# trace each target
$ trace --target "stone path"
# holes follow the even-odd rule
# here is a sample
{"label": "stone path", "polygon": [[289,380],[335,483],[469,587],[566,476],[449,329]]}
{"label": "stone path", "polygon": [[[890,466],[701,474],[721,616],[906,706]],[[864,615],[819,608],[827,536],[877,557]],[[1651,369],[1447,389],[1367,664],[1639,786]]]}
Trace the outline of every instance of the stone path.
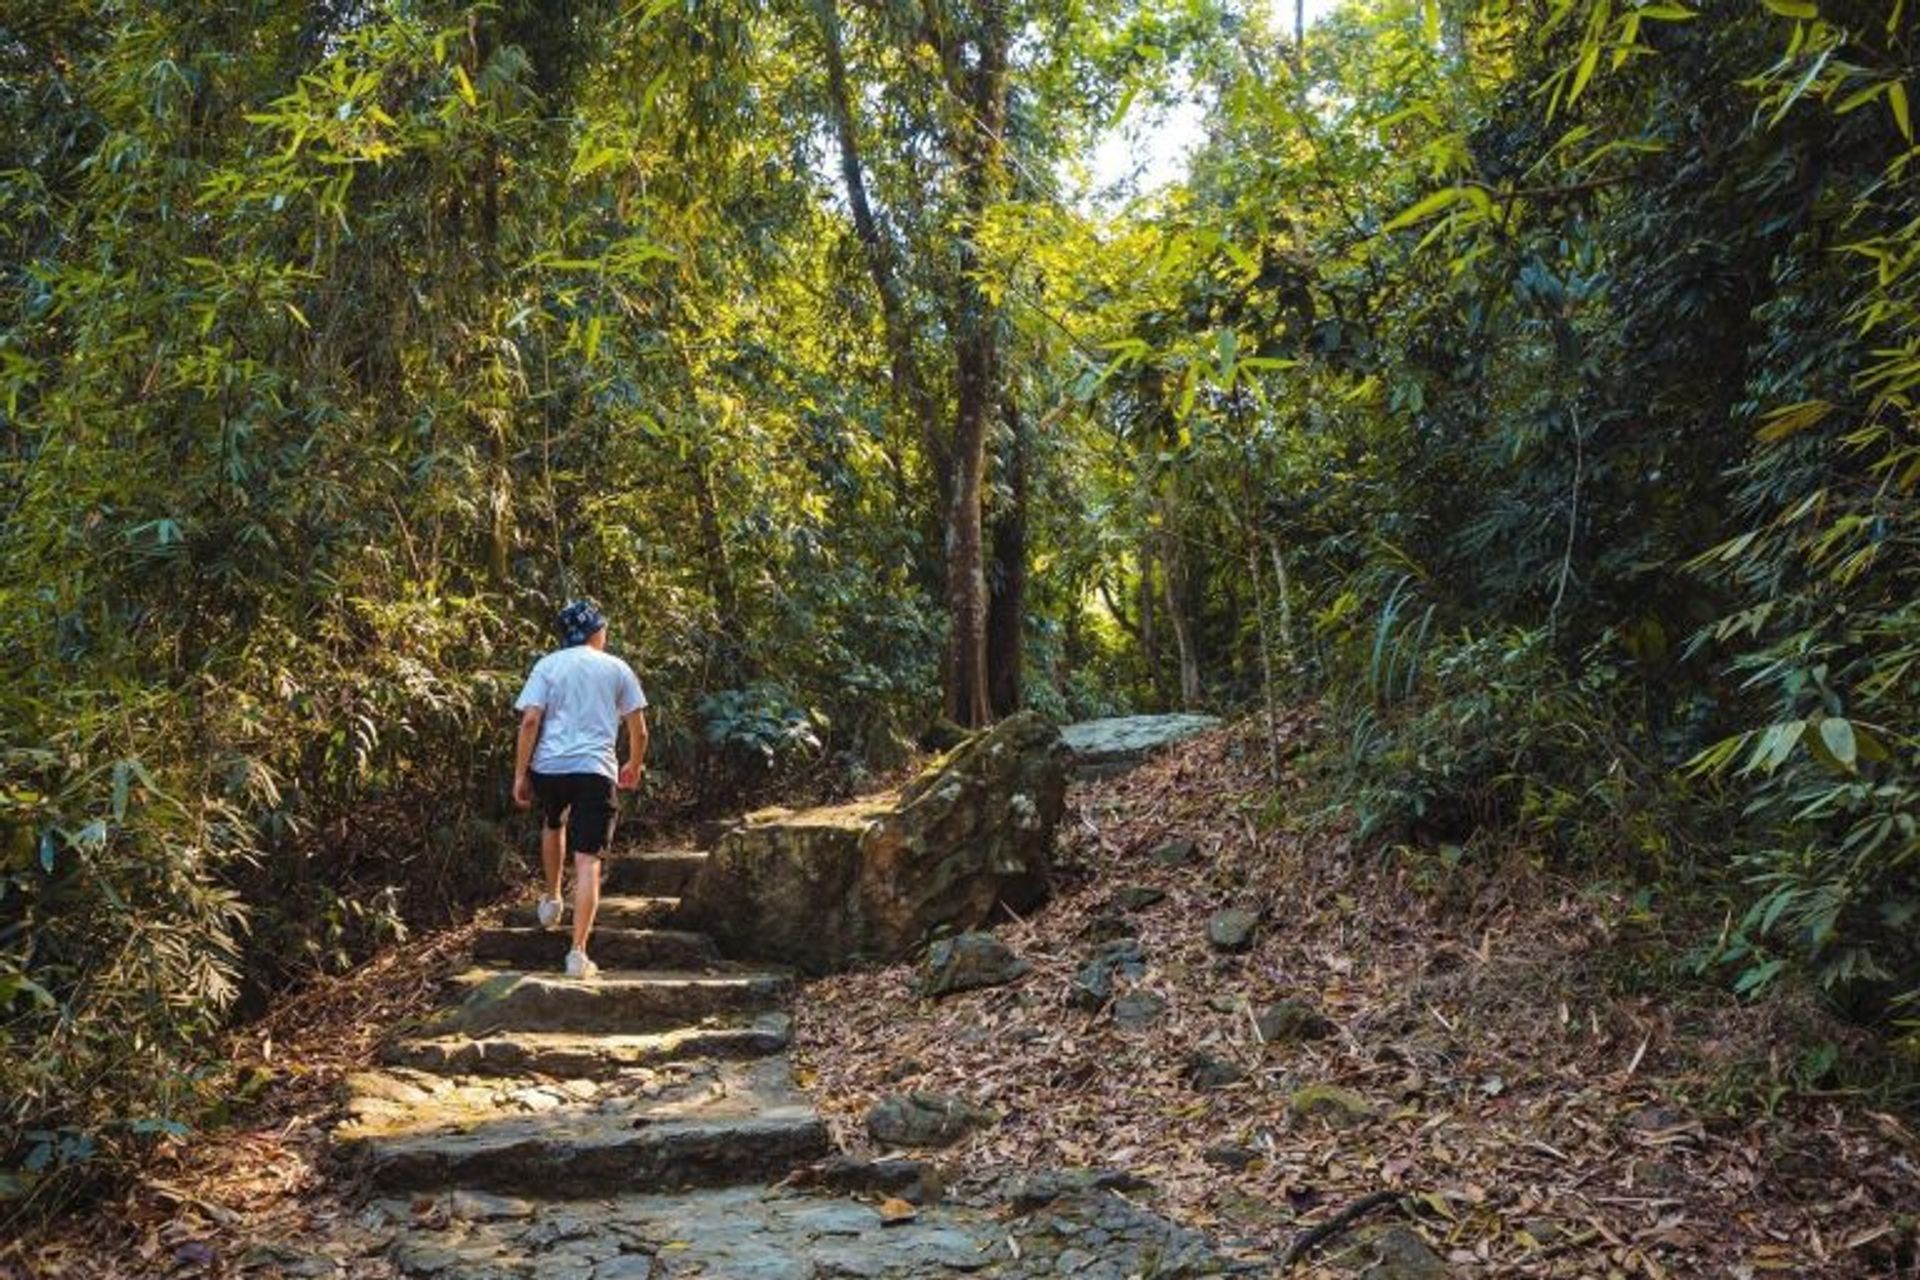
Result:
{"label": "stone path", "polygon": [[[449,1280],[580,1277],[584,1280],[824,1280],[828,1277],[1079,1276],[1093,1280],[1221,1274],[1226,1268],[1202,1240],[1090,1181],[1055,1180],[1038,1208],[989,1190],[957,1203],[918,1206],[909,1218],[882,1218],[878,1195],[812,1194],[773,1186],[828,1154],[828,1130],[794,1081],[788,1059],[790,975],[727,962],[704,935],[672,929],[677,899],[705,855],[673,853],[611,857],[592,952],[604,968],[595,982],[570,981],[559,973],[567,933],[537,928],[527,908],[477,940],[474,971],[459,976],[446,1006],[392,1040],[383,1069],[352,1078],[347,1118],[335,1140],[372,1187],[360,1225],[390,1238],[387,1255],[401,1275]],[[875,1166],[843,1161],[839,1186],[873,1182]]]}

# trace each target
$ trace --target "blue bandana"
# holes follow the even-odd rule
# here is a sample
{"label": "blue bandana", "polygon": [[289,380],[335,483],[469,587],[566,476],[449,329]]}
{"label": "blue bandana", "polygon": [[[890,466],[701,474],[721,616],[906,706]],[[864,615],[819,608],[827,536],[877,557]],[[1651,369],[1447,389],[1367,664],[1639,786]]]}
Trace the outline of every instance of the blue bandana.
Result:
{"label": "blue bandana", "polygon": [[607,625],[605,616],[592,602],[585,600],[576,600],[567,604],[558,614],[557,625],[564,644],[570,646],[583,644]]}

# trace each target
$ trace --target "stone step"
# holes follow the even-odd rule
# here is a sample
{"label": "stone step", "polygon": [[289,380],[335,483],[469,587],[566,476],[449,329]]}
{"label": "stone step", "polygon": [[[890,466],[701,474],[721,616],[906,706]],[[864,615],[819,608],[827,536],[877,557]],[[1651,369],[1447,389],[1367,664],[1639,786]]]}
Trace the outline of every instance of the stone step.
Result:
{"label": "stone step", "polygon": [[550,1031],[589,1034],[632,1034],[670,1030],[721,1015],[767,1012],[781,1008],[791,993],[792,978],[782,973],[720,966],[705,972],[603,970],[596,979],[584,981],[558,974],[474,969],[453,979],[462,998],[426,1021],[420,1032],[427,1036],[461,1035],[484,1038],[505,1031]]}
{"label": "stone step", "polygon": [[605,861],[602,873],[602,893],[618,895],[680,896],[689,882],[705,863],[708,855],[701,851],[681,850],[630,854],[612,854]]}
{"label": "stone step", "polygon": [[566,1079],[582,1078],[601,1079],[635,1067],[648,1067],[689,1059],[731,1059],[756,1057],[782,1052],[790,1045],[791,1021],[786,1013],[774,1012],[736,1020],[710,1019],[700,1024],[652,1034],[586,1036],[556,1032],[518,1032],[478,1038],[459,1036],[399,1040],[383,1052],[387,1063],[440,1074],[497,1075],[536,1074]]}
{"label": "stone step", "polygon": [[[670,924],[679,906],[678,897],[617,896],[603,894],[596,915],[596,930],[625,928],[634,929],[664,928]],[[534,900],[512,906],[505,915],[504,925],[511,928],[540,928]],[[570,898],[567,905],[567,913],[557,931],[564,939],[571,917],[572,905]]]}
{"label": "stone step", "polygon": [[584,1080],[554,1083],[529,1077],[492,1080],[439,1077],[411,1071],[372,1073],[350,1079],[349,1120],[336,1131],[336,1140],[379,1189],[420,1192],[454,1187],[486,1192],[599,1198],[623,1191],[649,1191],[775,1179],[827,1150],[827,1128],[793,1084],[784,1058],[744,1063],[710,1064],[694,1070],[636,1070],[603,1085]]}
{"label": "stone step", "polygon": [[[702,933],[656,929],[602,928],[596,916],[596,925],[588,946],[592,958],[606,969],[699,969],[720,959],[712,940]],[[484,931],[476,938],[473,955],[475,962],[561,970],[571,939],[566,929],[534,928],[495,928]]]}

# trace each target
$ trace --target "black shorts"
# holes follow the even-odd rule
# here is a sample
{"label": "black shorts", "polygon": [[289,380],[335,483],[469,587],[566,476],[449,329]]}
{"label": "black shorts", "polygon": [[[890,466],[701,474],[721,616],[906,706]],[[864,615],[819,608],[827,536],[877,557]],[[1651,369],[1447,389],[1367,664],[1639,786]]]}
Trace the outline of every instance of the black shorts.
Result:
{"label": "black shorts", "polygon": [[567,852],[599,856],[607,847],[613,833],[615,814],[615,781],[597,773],[542,774],[536,771],[531,774],[532,787],[542,809],[544,825],[548,830],[567,829]]}

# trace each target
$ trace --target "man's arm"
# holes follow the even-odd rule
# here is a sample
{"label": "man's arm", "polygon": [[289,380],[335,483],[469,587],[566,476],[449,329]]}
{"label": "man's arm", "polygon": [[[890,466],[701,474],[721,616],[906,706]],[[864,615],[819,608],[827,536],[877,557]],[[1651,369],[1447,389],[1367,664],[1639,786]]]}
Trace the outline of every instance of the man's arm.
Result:
{"label": "man's arm", "polygon": [[628,745],[628,760],[620,770],[618,784],[623,790],[637,787],[639,778],[645,767],[644,761],[649,742],[649,734],[644,707],[630,713],[625,717]]}
{"label": "man's arm", "polygon": [[530,762],[541,731],[545,707],[536,705],[523,709],[517,735],[513,793],[515,802],[519,807],[526,808],[531,806],[533,798],[530,776]]}

